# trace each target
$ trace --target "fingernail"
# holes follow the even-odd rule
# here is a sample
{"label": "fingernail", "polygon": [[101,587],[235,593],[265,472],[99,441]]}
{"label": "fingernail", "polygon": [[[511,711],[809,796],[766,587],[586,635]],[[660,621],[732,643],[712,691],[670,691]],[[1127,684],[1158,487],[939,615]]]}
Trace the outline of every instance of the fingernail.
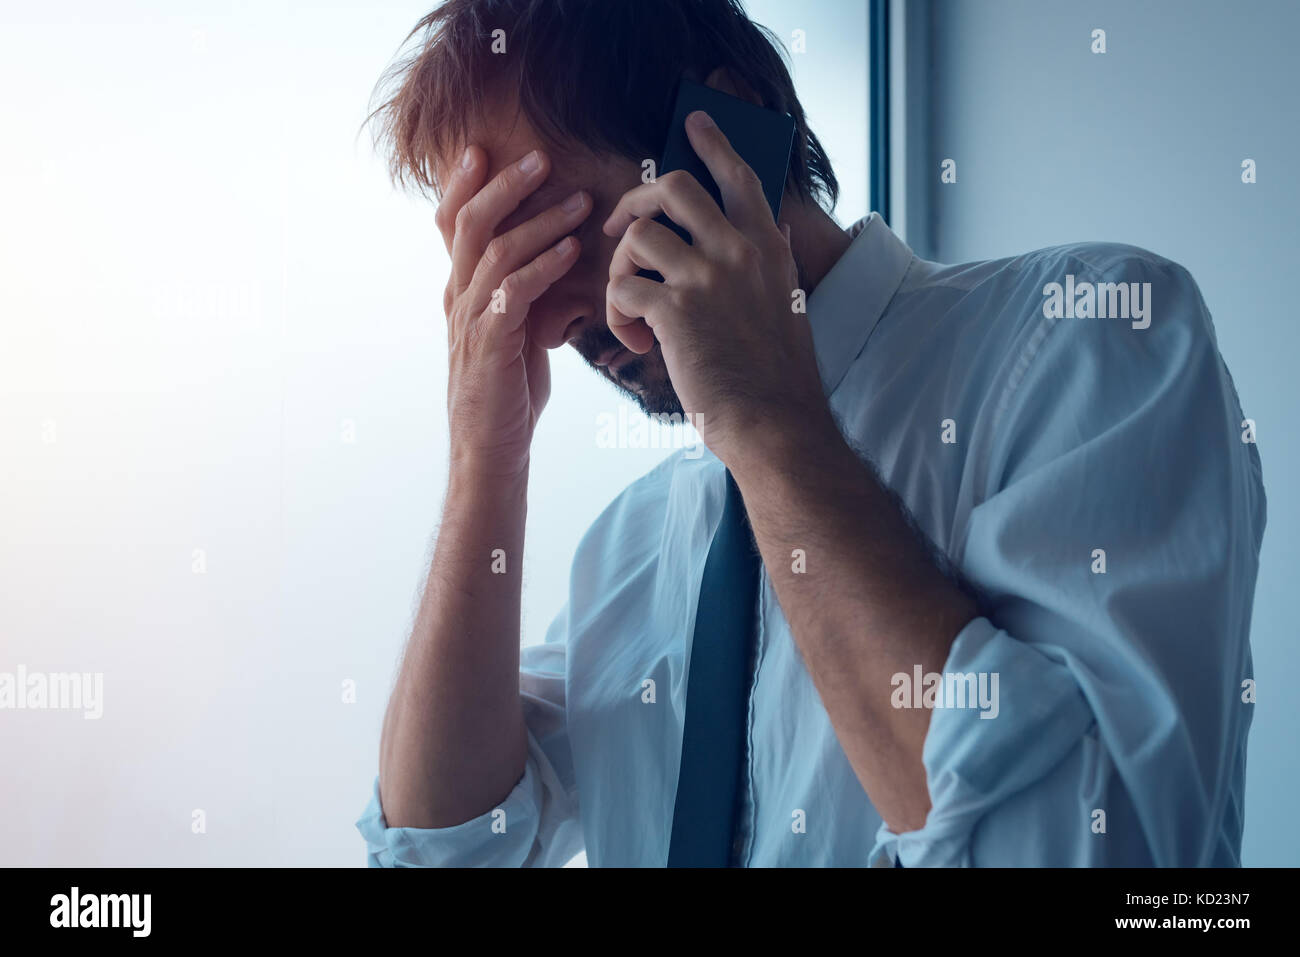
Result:
{"label": "fingernail", "polygon": [[563,254],[568,253],[573,246],[574,242],[573,237],[569,236],[566,237],[557,244],[555,248],[558,253]]}
{"label": "fingernail", "polygon": [[706,112],[702,111],[695,111],[686,119],[698,129],[706,129],[714,126],[715,124]]}
{"label": "fingernail", "polygon": [[519,170],[524,173],[531,173],[540,168],[540,155],[535,149],[522,159],[518,165]]}
{"label": "fingernail", "polygon": [[461,165],[463,169],[470,169],[473,165],[473,157],[471,148],[467,148],[464,153],[462,158]]}
{"label": "fingernail", "polygon": [[570,212],[576,211],[582,207],[584,202],[583,192],[579,191],[567,198],[561,205],[563,210]]}

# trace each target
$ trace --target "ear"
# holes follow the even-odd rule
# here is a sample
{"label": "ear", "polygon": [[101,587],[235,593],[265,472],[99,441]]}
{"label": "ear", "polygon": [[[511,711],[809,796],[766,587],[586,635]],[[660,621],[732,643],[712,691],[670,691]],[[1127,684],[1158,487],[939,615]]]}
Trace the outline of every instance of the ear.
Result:
{"label": "ear", "polygon": [[728,68],[721,66],[714,69],[704,81],[704,85],[745,100],[759,106],[763,105],[761,98],[742,80],[735,76]]}

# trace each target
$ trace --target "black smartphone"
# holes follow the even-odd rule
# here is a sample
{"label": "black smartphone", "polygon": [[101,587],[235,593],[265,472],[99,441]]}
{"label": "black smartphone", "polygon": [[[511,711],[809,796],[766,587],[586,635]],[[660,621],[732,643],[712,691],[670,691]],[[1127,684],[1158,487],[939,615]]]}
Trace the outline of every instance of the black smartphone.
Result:
{"label": "black smartphone", "polygon": [[[787,176],[795,126],[794,119],[788,114],[764,108],[710,87],[683,78],[679,82],[675,104],[665,144],[656,172],[656,177],[675,170],[685,170],[693,175],[726,213],[720,192],[706,166],[692,148],[684,126],[686,116],[698,109],[708,113],[739,155],[757,173],[775,222],[778,218]],[[661,213],[655,220],[671,228],[688,243],[692,242],[689,232]],[[638,275],[662,282],[663,278],[657,271],[639,270]]]}

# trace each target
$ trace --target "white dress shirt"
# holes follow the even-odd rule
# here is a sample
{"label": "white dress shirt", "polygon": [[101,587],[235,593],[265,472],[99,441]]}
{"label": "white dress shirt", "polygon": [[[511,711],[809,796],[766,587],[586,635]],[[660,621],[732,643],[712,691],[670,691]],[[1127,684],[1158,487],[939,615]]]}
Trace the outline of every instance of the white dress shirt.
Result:
{"label": "white dress shirt", "polygon": [[[1006,259],[949,266],[921,260],[874,214],[853,225],[852,243],[807,300],[825,392],[849,442],[868,456],[926,533],[989,598],[990,610],[959,631],[943,675],[997,676],[997,705],[935,707],[923,753],[932,805],[924,828],[898,835],[886,828],[844,755],[766,574],[760,583],[739,858],[745,865],[1238,865],[1242,830],[1246,739],[1251,720],[1249,624],[1265,510],[1260,460],[1198,288],[1183,267],[1136,247],[1087,242]],[[724,498],[724,467],[710,452],[680,450],[621,493],[586,532],[572,565],[568,601],[541,644],[523,648],[520,681],[530,745],[523,776],[498,807],[456,827],[387,828],[376,781],[360,827],[372,866],[559,866],[585,848],[589,865],[663,866],[667,860],[681,747],[690,646],[703,566]]]}

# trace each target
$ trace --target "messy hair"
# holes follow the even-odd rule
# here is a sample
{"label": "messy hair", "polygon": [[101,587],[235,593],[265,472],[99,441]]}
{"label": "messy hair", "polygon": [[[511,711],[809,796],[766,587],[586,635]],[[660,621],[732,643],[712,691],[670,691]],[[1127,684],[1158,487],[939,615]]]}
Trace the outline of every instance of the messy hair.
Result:
{"label": "messy hair", "polygon": [[791,114],[796,126],[786,189],[833,209],[840,190],[827,155],[809,127],[794,88],[780,41],[770,31],[748,19],[740,0],[447,0],[417,23],[375,90],[378,105],[368,119],[396,184],[442,195],[431,158],[459,152],[475,119],[482,116],[489,94],[514,95],[522,114],[549,148],[576,143],[593,152],[656,160],[671,121],[672,99],[680,76],[701,82],[716,67],[726,67],[742,90],[752,91],[765,107]]}

